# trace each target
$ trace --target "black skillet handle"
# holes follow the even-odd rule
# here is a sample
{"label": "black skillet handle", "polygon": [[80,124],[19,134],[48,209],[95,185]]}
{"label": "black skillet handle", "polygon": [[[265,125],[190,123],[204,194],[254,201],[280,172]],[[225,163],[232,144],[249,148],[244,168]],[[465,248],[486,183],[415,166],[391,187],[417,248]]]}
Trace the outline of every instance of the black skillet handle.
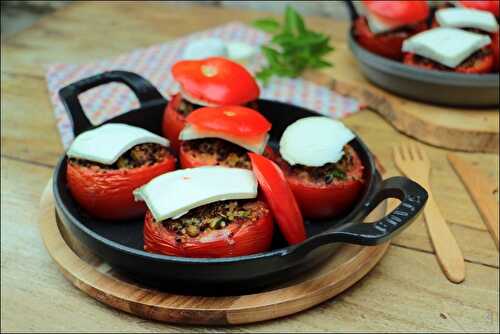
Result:
{"label": "black skillet handle", "polygon": [[119,82],[128,86],[136,95],[142,108],[148,102],[160,99],[164,99],[157,89],[146,79],[135,73],[116,70],[118,71],[110,71],[82,79],[59,90],[59,95],[72,121],[74,134],[75,137],[86,130],[90,129],[94,126],[85,114],[78,98],[79,94],[97,86],[113,82]]}
{"label": "black skillet handle", "polygon": [[[294,252],[302,253],[307,252],[323,244],[329,243],[340,242],[362,245],[374,245],[382,243],[392,238],[409,225],[418,215],[424,207],[428,197],[426,190],[415,182],[405,177],[393,177],[383,181],[373,198],[363,206],[363,211],[364,215],[360,221],[353,222],[344,224],[335,229],[319,234],[298,245]],[[391,213],[379,220],[373,223],[363,223],[361,222],[383,199],[396,198],[402,201]]]}
{"label": "black skillet handle", "polygon": [[348,10],[350,17],[351,23],[353,24],[355,20],[359,17],[359,15],[352,1],[353,0],[344,0],[344,2]]}

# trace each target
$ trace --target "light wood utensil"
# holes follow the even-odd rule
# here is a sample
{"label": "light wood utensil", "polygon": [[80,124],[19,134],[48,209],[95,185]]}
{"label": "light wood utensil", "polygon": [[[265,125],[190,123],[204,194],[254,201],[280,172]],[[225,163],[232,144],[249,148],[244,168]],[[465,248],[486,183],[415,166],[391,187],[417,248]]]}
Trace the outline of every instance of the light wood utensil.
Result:
{"label": "light wood utensil", "polygon": [[463,256],[455,238],[450,230],[437,205],[432,194],[429,179],[431,167],[430,161],[422,148],[418,144],[412,143],[407,143],[394,148],[393,152],[395,162],[400,171],[410,178],[417,182],[427,190],[429,197],[426,205],[424,209],[424,215],[430,237],[439,263],[446,276],[451,282],[458,283],[462,282],[465,278],[465,265]]}
{"label": "light wood utensil", "polygon": [[485,224],[495,243],[497,250],[499,249],[499,218],[498,216],[499,206],[493,194],[494,187],[494,183],[487,179],[483,172],[469,163],[460,158],[454,154],[448,154],[448,159],[457,174],[461,179],[473,200],[481,215]]}

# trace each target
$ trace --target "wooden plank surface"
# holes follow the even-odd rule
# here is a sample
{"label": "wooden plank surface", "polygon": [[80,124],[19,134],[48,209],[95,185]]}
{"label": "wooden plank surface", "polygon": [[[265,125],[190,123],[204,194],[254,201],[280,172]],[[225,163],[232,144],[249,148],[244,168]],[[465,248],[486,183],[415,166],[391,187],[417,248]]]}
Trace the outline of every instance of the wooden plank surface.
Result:
{"label": "wooden plank surface", "polygon": [[[215,329],[200,327],[179,327],[149,322],[114,311],[85,296],[66,282],[46,253],[38,234],[35,217],[39,195],[63,149],[56,130],[45,82],[43,64],[54,62],[85,62],[103,57],[111,57],[138,47],[147,47],[197,30],[206,29],[237,19],[246,23],[265,14],[256,12],[189,7],[169,8],[156,4],[137,5],[133,11],[124,6],[108,3],[79,3],[67,7],[2,43],[1,92],[2,160],[1,235],[1,251],[2,286],[1,302],[2,330],[62,330],[69,329],[103,331],[108,330],[147,331],[211,331]],[[431,184],[438,204],[457,239],[466,259],[467,278],[461,285],[451,285],[440,272],[424,224],[418,221],[395,239],[389,253],[375,270],[348,292],[309,311],[277,321],[242,327],[234,327],[234,331],[282,331],[292,328],[297,331],[344,330],[386,330],[494,331],[498,326],[498,253],[463,185],[446,160],[447,150],[425,146],[432,162]],[[398,175],[390,155],[393,143],[408,139],[371,111],[364,111],[345,119],[346,123],[356,131],[384,164],[390,175]],[[326,19],[307,18],[308,24],[332,35],[337,52],[348,52],[340,42],[344,40],[347,25]],[[459,153],[460,157],[474,164],[488,175],[493,183],[498,185],[498,155]],[[329,73],[339,77],[357,71],[354,63],[340,63]]]}

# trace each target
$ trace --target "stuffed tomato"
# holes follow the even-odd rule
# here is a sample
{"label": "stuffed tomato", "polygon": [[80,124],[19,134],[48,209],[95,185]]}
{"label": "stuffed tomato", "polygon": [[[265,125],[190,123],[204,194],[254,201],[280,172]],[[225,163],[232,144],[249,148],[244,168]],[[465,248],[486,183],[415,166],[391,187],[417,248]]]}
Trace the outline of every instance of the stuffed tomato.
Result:
{"label": "stuffed tomato", "polygon": [[[252,159],[257,176],[251,170],[216,166],[208,166],[179,170],[159,176],[134,192],[136,199],[145,201],[149,209],[144,219],[144,249],[149,252],[175,256],[205,258],[213,258],[241,256],[264,252],[270,249],[274,231],[274,220],[278,225],[280,230],[290,245],[302,242],[306,237],[305,229],[301,213],[290,189],[279,168],[270,160],[256,154]],[[265,200],[259,195],[258,186],[261,185]]]}
{"label": "stuffed tomato", "polygon": [[364,167],[357,153],[348,143],[355,135],[340,122],[324,117],[307,117],[292,124],[286,129],[280,141],[279,155],[276,151],[272,158],[281,168],[299,205],[303,216],[307,218],[318,219],[330,218],[344,214],[351,209],[360,196],[364,187]]}
{"label": "stuffed tomato", "polygon": [[176,159],[170,152],[168,148],[168,140],[143,129],[121,124],[109,124],[83,133],[74,140],[67,153],[68,159],[67,163],[66,178],[69,190],[76,202],[90,215],[96,218],[114,220],[134,218],[143,215],[147,209],[144,203],[134,201],[133,191],[157,176],[175,169]]}
{"label": "stuffed tomato", "polygon": [[180,85],[180,92],[174,95],[165,109],[162,126],[164,136],[168,138],[176,152],[179,148],[179,142],[178,137],[185,124],[185,119],[192,111],[205,106],[218,106],[239,105],[257,109],[257,102],[260,92],[258,84],[250,73],[241,65],[228,59],[217,57],[212,57],[201,60],[186,60],[177,62],[172,68],[172,74],[174,78]]}
{"label": "stuffed tomato", "polygon": [[402,57],[401,47],[404,40],[415,34],[427,29],[428,27],[426,20],[429,14],[429,9],[426,1],[369,1],[365,0],[363,3],[366,10],[366,16],[359,16],[354,23],[353,30],[354,35],[359,44],[370,51],[379,55],[399,61]]}
{"label": "stuffed tomato", "polygon": [[[460,6],[456,7],[448,5],[444,8],[438,9],[434,16],[433,27],[446,27],[462,29],[472,33],[489,36],[491,40],[490,44],[475,52],[461,64],[453,70],[462,73],[478,73],[476,74],[486,73],[498,69],[498,37],[499,25],[495,16],[492,12],[483,8],[469,8]],[[405,63],[410,65],[423,67],[431,69],[446,70],[452,70],[437,63],[413,54],[405,55]]]}
{"label": "stuffed tomato", "polygon": [[251,169],[248,153],[250,151],[262,154],[266,149],[267,142],[269,137],[268,133],[272,125],[258,112],[249,108],[238,106],[213,107],[206,107],[198,109],[190,114],[186,119],[186,125],[179,135],[181,142],[179,156],[181,168],[189,168],[210,165],[216,165]]}
{"label": "stuffed tomato", "polygon": [[488,35],[480,34],[453,27],[438,27],[418,34],[404,41],[402,49],[405,53],[404,59],[404,63],[413,66],[435,70],[479,74],[490,72],[492,70],[494,61],[493,53],[490,47],[491,39]]}
{"label": "stuffed tomato", "polygon": [[272,214],[266,202],[258,199],[257,182],[252,172],[246,169],[207,166],[196,168],[178,170],[158,177],[135,191],[136,197],[145,201],[149,209],[145,217],[144,228],[144,247],[146,251],[169,255],[189,257],[226,257],[246,255],[269,250],[274,230]]}

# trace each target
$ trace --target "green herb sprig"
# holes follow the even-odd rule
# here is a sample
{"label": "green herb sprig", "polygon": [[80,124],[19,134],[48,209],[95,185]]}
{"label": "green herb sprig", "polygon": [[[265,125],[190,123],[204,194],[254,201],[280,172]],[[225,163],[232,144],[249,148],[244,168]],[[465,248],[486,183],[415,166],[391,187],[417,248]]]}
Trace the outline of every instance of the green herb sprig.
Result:
{"label": "green herb sprig", "polygon": [[273,75],[284,77],[297,77],[302,74],[305,69],[317,69],[334,66],[323,57],[335,49],[330,44],[330,37],[324,34],[312,31],[306,28],[303,18],[290,6],[286,6],[283,25],[272,18],[260,19],[253,22],[253,26],[273,35],[268,45],[261,46],[261,50],[267,61],[267,65],[260,70],[255,76],[266,85]]}

